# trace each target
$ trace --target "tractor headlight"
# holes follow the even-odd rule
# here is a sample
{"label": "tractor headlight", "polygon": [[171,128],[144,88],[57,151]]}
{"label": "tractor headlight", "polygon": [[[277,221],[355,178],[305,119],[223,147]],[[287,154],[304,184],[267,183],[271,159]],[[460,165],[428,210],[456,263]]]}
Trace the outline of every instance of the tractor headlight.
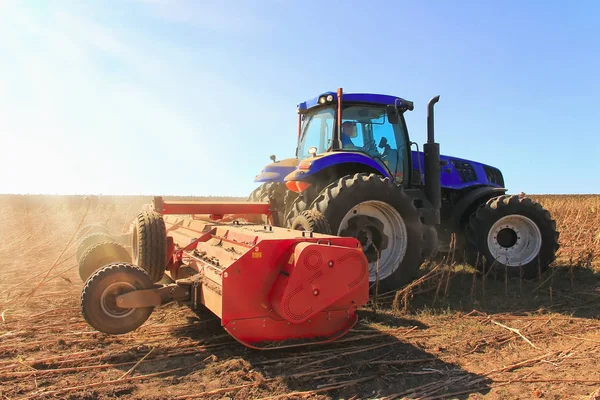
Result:
{"label": "tractor headlight", "polygon": [[335,97],[331,94],[327,94],[329,95],[323,95],[319,97],[318,102],[320,104],[324,104],[333,102],[334,98]]}

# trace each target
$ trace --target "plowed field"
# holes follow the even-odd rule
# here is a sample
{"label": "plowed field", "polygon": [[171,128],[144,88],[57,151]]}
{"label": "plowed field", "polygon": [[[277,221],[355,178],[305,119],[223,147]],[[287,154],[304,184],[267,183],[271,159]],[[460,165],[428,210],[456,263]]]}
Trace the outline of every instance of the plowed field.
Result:
{"label": "plowed field", "polygon": [[171,304],[158,308],[141,328],[127,335],[111,336],[96,332],[84,322],[78,305],[82,284],[77,272],[73,237],[80,226],[101,221],[117,232],[125,232],[132,218],[150,198],[134,197],[99,197],[88,200],[75,196],[0,196],[0,398],[5,399],[46,398],[87,399],[168,399],[201,398],[217,399],[330,398],[413,398],[588,399],[600,386],[600,279],[600,196],[532,196],[550,210],[561,232],[559,260],[542,278],[532,281],[478,278],[469,267],[457,265],[424,265],[422,282],[409,290],[380,296],[376,305],[370,304],[361,311],[360,321],[350,334],[332,344],[261,352],[241,346],[221,329],[218,319],[196,315],[190,309]]}

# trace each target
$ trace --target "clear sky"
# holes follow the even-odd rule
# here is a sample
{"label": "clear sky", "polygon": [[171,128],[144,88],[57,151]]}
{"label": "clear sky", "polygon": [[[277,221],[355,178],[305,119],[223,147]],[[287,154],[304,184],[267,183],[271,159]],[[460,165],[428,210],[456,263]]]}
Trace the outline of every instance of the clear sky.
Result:
{"label": "clear sky", "polygon": [[600,193],[600,111],[600,3],[596,1],[430,1],[426,2],[334,0],[295,1],[287,0],[123,0],[23,1],[0,0],[0,193],[71,193],[169,195],[247,195],[257,184],[252,181],[273,154],[280,158],[294,156],[296,141],[296,103],[341,86],[347,92],[374,92],[400,96],[415,101],[415,110],[406,115],[412,140],[422,143],[426,141],[426,103],[434,94],[442,97],[436,108],[436,132],[442,153],[485,162],[502,169],[510,193]]}

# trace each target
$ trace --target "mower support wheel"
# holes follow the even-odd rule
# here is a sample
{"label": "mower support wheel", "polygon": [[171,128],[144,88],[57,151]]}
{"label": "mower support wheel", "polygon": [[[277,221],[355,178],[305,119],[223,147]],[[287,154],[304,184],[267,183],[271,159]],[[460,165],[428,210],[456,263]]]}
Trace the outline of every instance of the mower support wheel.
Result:
{"label": "mower support wheel", "polygon": [[109,334],[122,334],[130,332],[141,326],[149,317],[153,311],[153,307],[133,308],[122,308],[116,305],[116,297],[134,290],[140,290],[151,289],[154,285],[148,274],[143,269],[128,263],[112,263],[96,271],[87,281],[83,289],[80,302],[83,316],[87,323],[98,331]]}
{"label": "mower support wheel", "polygon": [[161,280],[166,269],[167,261],[167,239],[165,223],[161,214],[153,211],[141,211],[132,224],[132,232],[131,236],[132,244],[132,253],[133,263],[147,272],[153,282],[157,282]]}
{"label": "mower support wheel", "polygon": [[[529,198],[521,198],[517,195],[503,195],[489,200],[484,204],[471,216],[466,231],[468,261],[475,266],[478,254],[480,255],[477,267],[480,271],[485,273],[494,268],[500,273],[496,275],[504,277],[505,272],[510,277],[522,277],[526,279],[532,279],[544,273],[555,259],[559,246],[558,241],[559,233],[556,229],[556,224],[549,212],[538,203]],[[482,258],[485,259],[485,269],[482,265]]]}
{"label": "mower support wheel", "polygon": [[99,224],[93,224],[82,227],[79,231],[78,231],[75,237],[75,241],[78,241],[87,236],[92,234],[99,233],[110,234],[108,228],[103,225]]}
{"label": "mower support wheel", "polygon": [[131,262],[131,256],[125,247],[113,241],[103,241],[89,247],[83,254],[78,264],[79,268],[79,275],[83,282],[86,282],[89,277],[96,271],[106,265],[117,262]]}
{"label": "mower support wheel", "polygon": [[79,241],[78,246],[76,252],[76,258],[77,262],[79,262],[86,250],[96,244],[104,242],[108,242],[112,241],[116,242],[115,238],[111,235],[106,233],[94,233],[84,237]]}
{"label": "mower support wheel", "polygon": [[323,214],[316,210],[305,210],[292,221],[291,225],[291,229],[295,230],[304,231],[311,231],[317,233],[331,235],[331,228],[327,220]]}

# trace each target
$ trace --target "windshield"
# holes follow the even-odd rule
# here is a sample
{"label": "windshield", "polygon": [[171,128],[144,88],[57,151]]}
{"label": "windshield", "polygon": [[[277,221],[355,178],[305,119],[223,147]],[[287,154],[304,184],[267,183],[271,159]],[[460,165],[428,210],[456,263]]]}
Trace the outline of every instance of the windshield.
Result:
{"label": "windshield", "polygon": [[330,147],[332,139],[335,111],[334,107],[328,107],[326,108],[320,108],[312,112],[305,114],[302,123],[300,141],[298,148],[298,158],[302,159],[310,156],[308,149],[313,146],[317,148],[317,154],[324,152]]}

